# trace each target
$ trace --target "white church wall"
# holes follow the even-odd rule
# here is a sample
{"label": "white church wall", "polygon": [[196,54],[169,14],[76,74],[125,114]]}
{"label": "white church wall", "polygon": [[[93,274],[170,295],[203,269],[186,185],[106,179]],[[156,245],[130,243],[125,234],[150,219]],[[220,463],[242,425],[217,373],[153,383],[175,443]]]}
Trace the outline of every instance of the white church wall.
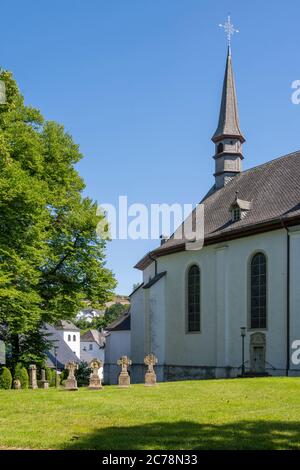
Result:
{"label": "white church wall", "polygon": [[155,264],[153,261],[143,272],[143,283],[145,284],[149,282],[150,280],[151,279],[155,277]]}
{"label": "white church wall", "polygon": [[[268,325],[266,330],[261,330],[266,336],[266,358],[268,371],[273,374],[284,372],[286,357],[285,335],[286,327],[286,254],[285,229],[262,234],[231,241],[222,246],[208,246],[198,252],[185,252],[159,258],[159,271],[166,270],[166,320],[167,330],[166,353],[166,363],[170,365],[207,367],[220,367],[220,375],[224,375],[224,367],[235,367],[234,374],[239,373],[237,369],[241,364],[241,347],[240,326],[247,326],[247,335],[245,341],[245,360],[247,365],[250,360],[250,335],[257,330],[250,330],[248,321],[249,281],[248,273],[250,258],[258,251],[262,251],[267,255],[268,263]],[[197,262],[201,271],[201,333],[186,333],[186,300],[185,277],[188,266]],[[272,366],[279,370],[273,372]]]}
{"label": "white church wall", "polygon": [[125,355],[131,358],[131,332],[128,330],[122,330],[118,331],[114,331],[110,332],[110,335],[106,337],[105,355],[104,378],[104,382],[108,384],[118,384],[118,376],[120,372],[120,368],[117,363],[121,356]]}
{"label": "white church wall", "polygon": [[[154,353],[158,360],[158,363],[156,367],[157,380],[160,381],[163,377],[163,371],[161,366],[165,363],[165,320],[166,316],[165,305],[166,293],[165,291],[166,275],[148,289],[148,305],[147,326],[146,331],[148,331],[148,338],[146,338],[146,343],[145,354]],[[144,363],[142,368],[145,369]]]}
{"label": "white church wall", "polygon": [[[148,292],[141,287],[130,297],[131,305],[131,353],[130,358],[134,364],[141,364],[143,360],[145,353],[145,292]],[[141,372],[137,370],[135,372],[133,369],[134,374],[133,381],[139,382],[143,382],[143,376]]]}
{"label": "white church wall", "polygon": [[[291,347],[293,342],[300,339],[300,226],[290,230],[290,300],[290,359],[293,352]],[[300,375],[300,365],[294,364],[292,360],[290,362],[291,375]]]}

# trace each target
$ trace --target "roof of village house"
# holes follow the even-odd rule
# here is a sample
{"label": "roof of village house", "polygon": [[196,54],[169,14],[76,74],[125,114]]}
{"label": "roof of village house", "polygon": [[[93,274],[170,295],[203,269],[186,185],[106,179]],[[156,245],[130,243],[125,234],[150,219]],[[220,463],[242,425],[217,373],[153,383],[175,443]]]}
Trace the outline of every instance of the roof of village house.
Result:
{"label": "roof of village house", "polygon": [[72,323],[72,322],[65,320],[60,320],[55,324],[55,328],[58,330],[71,331],[79,331],[81,330]]}
{"label": "roof of village house", "polygon": [[[260,232],[267,231],[285,226],[300,224],[300,150],[240,173],[229,181],[224,187],[218,190],[211,190],[201,202],[204,206],[204,244],[212,244]],[[170,237],[165,243],[140,260],[135,267],[142,270],[152,262],[151,257],[158,257],[171,253],[185,250],[186,239],[181,240]],[[236,193],[242,201],[251,201],[251,206],[244,218],[233,223],[230,209],[236,198]]]}
{"label": "roof of village house", "polygon": [[108,332],[115,331],[121,331],[130,330],[131,325],[130,312],[130,311],[117,318],[114,322],[113,322],[110,324],[105,328]]}
{"label": "roof of village house", "polygon": [[81,342],[96,342],[100,347],[101,348],[105,346],[105,334],[95,329],[90,329],[81,335],[81,339],[80,337]]}

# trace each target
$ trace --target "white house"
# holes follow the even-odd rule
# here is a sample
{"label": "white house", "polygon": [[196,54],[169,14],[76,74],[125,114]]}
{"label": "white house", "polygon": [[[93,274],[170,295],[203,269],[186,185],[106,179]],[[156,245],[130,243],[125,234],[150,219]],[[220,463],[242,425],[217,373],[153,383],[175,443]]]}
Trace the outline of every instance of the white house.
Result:
{"label": "white house", "polygon": [[104,333],[99,331],[95,329],[90,329],[81,335],[80,342],[81,358],[87,362],[95,358],[100,360],[104,363],[104,350],[106,341],[106,337]]}
{"label": "white house", "polygon": [[72,351],[79,359],[80,357],[80,331],[72,322],[64,320],[60,320],[55,326],[55,328]]}
{"label": "white house", "polygon": [[159,380],[218,377],[234,377],[242,373],[242,345],[241,328],[245,326],[244,349],[244,364],[246,372],[256,375],[264,374],[279,375],[300,375],[300,366],[293,364],[291,358],[293,341],[300,337],[300,152],[296,152],[242,172],[244,137],[240,129],[230,48],[227,57],[220,113],[217,129],[212,138],[215,148],[215,184],[201,201],[204,206],[204,247],[200,250],[186,250],[186,239],[178,240],[172,236],[159,247],[143,257],[135,266],[143,273],[143,284],[131,294],[131,342],[132,376],[134,381],[142,381],[144,374],[143,361],[145,354],[152,352],[158,357],[157,371]]}
{"label": "white house", "polygon": [[131,343],[130,320],[130,312],[123,315],[106,327],[107,336],[106,336],[105,359],[104,378],[106,383],[116,384],[120,370],[120,369],[117,363],[121,356],[125,355],[129,357],[131,356]]}

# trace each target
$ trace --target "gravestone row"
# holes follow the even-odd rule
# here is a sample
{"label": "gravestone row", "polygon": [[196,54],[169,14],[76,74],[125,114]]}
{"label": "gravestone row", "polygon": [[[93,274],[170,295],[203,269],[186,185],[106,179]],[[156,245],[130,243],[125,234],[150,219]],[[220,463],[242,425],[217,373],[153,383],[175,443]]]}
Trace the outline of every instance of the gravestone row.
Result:
{"label": "gravestone row", "polygon": [[[130,376],[128,372],[128,368],[133,362],[126,356],[122,356],[116,363],[122,368],[118,378],[118,386],[121,388],[128,388],[130,385]],[[103,362],[97,359],[93,359],[89,365],[92,370],[89,381],[89,390],[101,390],[102,386],[101,379],[99,375],[99,369],[103,366]],[[145,386],[152,386],[156,385],[156,376],[154,368],[158,361],[154,354],[149,354],[145,357],[144,362],[147,367],[147,371],[145,375]],[[75,374],[75,369],[76,371],[79,365],[74,362],[68,362],[65,367],[68,371],[68,377],[65,383],[65,390],[74,391],[78,389]]]}

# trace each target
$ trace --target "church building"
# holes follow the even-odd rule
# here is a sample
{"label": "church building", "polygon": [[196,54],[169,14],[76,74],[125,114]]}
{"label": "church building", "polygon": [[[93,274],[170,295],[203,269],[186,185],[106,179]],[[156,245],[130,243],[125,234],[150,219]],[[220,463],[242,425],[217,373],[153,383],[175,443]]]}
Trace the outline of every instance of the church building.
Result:
{"label": "church building", "polygon": [[217,128],[211,139],[214,145],[215,183],[200,203],[204,205],[204,247],[198,250],[186,250],[186,240],[171,236],[156,249],[145,255],[135,266],[143,275],[143,282],[131,295],[131,358],[133,363],[131,374],[133,381],[140,382],[144,379],[144,356],[152,352],[158,357],[157,376],[159,381],[187,379],[235,377],[244,373],[250,375],[300,375],[300,366],[292,362],[293,342],[300,339],[300,152],[295,152],[243,172],[243,145],[245,138],[240,128],[236,92],[232,64],[231,51],[229,46],[227,57],[220,112]]}

